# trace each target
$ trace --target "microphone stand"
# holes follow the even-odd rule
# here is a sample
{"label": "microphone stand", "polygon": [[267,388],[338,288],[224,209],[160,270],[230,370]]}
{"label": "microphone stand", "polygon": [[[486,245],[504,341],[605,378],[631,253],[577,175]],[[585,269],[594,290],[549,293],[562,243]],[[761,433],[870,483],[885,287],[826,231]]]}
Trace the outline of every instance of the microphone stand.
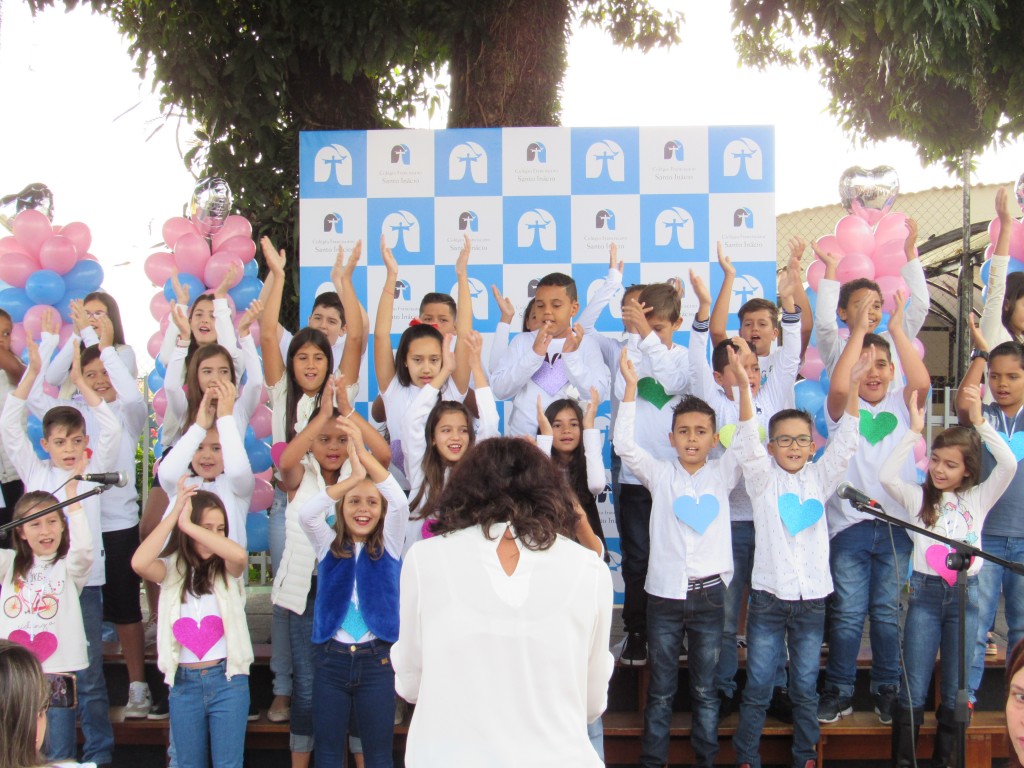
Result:
{"label": "microphone stand", "polygon": [[946,567],[957,573],[959,646],[958,687],[954,714],[957,727],[959,766],[966,766],[966,731],[970,716],[969,697],[967,689],[966,658],[966,616],[967,594],[967,572],[974,557],[988,560],[1019,575],[1024,575],[1024,565],[1003,559],[964,542],[952,539],[912,523],[890,517],[878,506],[864,502],[847,499],[858,511],[865,512],[887,523],[918,533],[945,544],[953,550],[946,556]]}
{"label": "microphone stand", "polygon": [[6,539],[10,531],[15,528],[25,524],[31,521],[74,504],[90,497],[100,494],[114,486],[111,484],[101,484],[92,489],[64,501],[55,504],[25,517],[21,518],[0,526],[0,540]]}

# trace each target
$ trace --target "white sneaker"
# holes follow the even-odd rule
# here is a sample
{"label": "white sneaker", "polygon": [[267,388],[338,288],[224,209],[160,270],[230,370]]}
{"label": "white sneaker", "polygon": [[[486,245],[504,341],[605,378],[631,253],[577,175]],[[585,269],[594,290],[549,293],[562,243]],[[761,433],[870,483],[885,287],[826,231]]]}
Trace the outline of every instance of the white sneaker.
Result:
{"label": "white sneaker", "polygon": [[124,710],[124,719],[145,719],[149,714],[153,704],[151,693],[147,683],[141,682],[133,682],[130,686],[128,703]]}

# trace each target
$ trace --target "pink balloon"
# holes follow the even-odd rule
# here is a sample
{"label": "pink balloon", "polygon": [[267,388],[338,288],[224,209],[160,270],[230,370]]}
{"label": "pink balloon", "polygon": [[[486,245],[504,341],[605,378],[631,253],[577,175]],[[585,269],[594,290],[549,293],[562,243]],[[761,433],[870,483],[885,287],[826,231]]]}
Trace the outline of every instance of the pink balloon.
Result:
{"label": "pink balloon", "polygon": [[63,228],[61,225],[51,225],[52,230],[52,234],[60,234]]}
{"label": "pink balloon", "polygon": [[169,249],[173,250],[177,242],[183,235],[190,234],[198,236],[198,232],[190,220],[184,217],[173,217],[164,222],[162,229],[163,240]]}
{"label": "pink balloon", "polygon": [[221,243],[214,248],[214,254],[218,255],[222,253],[236,256],[243,264],[249,261],[254,257],[256,250],[256,245],[250,237],[240,235],[221,242]]}
{"label": "pink balloon", "polygon": [[257,473],[253,476],[257,478],[257,479],[261,479],[269,483],[272,481],[274,469],[270,468],[262,472]]}
{"label": "pink balloon", "polygon": [[11,345],[12,351],[19,356],[24,350],[27,344],[27,337],[26,332],[22,323],[14,323],[11,335]]}
{"label": "pink balloon", "polygon": [[876,278],[887,275],[899,275],[901,269],[907,262],[903,241],[894,239],[885,242],[877,247],[873,255]]}
{"label": "pink balloon", "polygon": [[824,277],[826,270],[826,266],[821,260],[813,259],[807,268],[806,277],[807,282],[812,290],[817,291],[820,280]]}
{"label": "pink balloon", "polygon": [[281,456],[287,447],[287,442],[276,442],[271,447],[271,455],[274,465],[280,467]]}
{"label": "pink balloon", "polygon": [[19,288],[24,288],[26,282],[31,275],[40,269],[38,262],[32,256],[16,252],[9,252],[0,257],[0,279],[12,286]]}
{"label": "pink balloon", "polygon": [[883,212],[875,209],[866,208],[854,204],[852,213],[862,219],[870,225],[876,224],[883,216]]}
{"label": "pink balloon", "polygon": [[923,344],[919,339],[915,337],[912,341],[912,343],[920,358],[923,360],[925,356],[925,348]]}
{"label": "pink balloon", "polygon": [[250,420],[250,425],[253,429],[256,437],[262,440],[269,436],[272,430],[272,412],[268,407],[260,405],[256,408]]}
{"label": "pink balloon", "polygon": [[156,252],[147,257],[144,266],[144,271],[151,282],[162,289],[166,282],[172,275],[175,265],[174,254],[167,252]]}
{"label": "pink balloon", "polygon": [[890,212],[877,223],[874,234],[875,241],[880,243],[893,239],[898,239],[902,244],[907,239],[909,232],[907,225],[907,217],[904,213]]}
{"label": "pink balloon", "polygon": [[85,253],[84,255],[80,255],[80,260],[88,260],[99,263],[99,259],[94,255],[90,253]]}
{"label": "pink balloon", "polygon": [[1009,248],[1011,256],[1019,260],[1024,260],[1024,225],[1014,219],[1011,232]]}
{"label": "pink balloon", "polygon": [[151,314],[155,320],[159,320],[166,316],[170,310],[170,305],[162,291],[154,294],[150,302],[150,310]]}
{"label": "pink balloon", "polygon": [[815,360],[805,360],[799,371],[800,375],[809,380],[818,382],[825,367],[824,363],[819,359]]}
{"label": "pink balloon", "polygon": [[235,277],[229,287],[234,288],[242,279],[244,266],[241,259],[237,256],[231,253],[218,251],[212,255],[206,263],[203,278],[206,285],[215,288],[221,284],[231,267],[235,267]]}
{"label": "pink balloon", "polygon": [[848,256],[852,254],[869,254],[873,252],[875,239],[870,226],[862,219],[851,215],[841,218],[835,229],[835,235],[840,245]]}
{"label": "pink balloon", "polygon": [[255,486],[250,507],[250,513],[264,511],[268,510],[272,504],[274,499],[274,491],[270,483],[259,478],[255,478]]}
{"label": "pink balloon", "polygon": [[164,334],[159,330],[150,337],[147,343],[147,350],[151,358],[155,360],[158,356],[163,343]]}
{"label": "pink balloon", "polygon": [[874,279],[875,273],[875,266],[872,260],[867,256],[861,253],[852,252],[843,258],[838,267],[837,272],[837,279],[840,284],[845,283],[852,279],[863,278]]}
{"label": "pink balloon", "polygon": [[848,339],[850,334],[849,328],[840,328],[838,331],[838,337],[844,339]]}
{"label": "pink balloon", "polygon": [[923,472],[927,472],[929,464],[928,457],[920,460],[916,461],[915,465],[917,469],[921,470]]}
{"label": "pink balloon", "polygon": [[846,255],[846,251],[834,235],[827,235],[818,239],[816,243],[819,249],[825,253],[830,253],[841,258]]}
{"label": "pink balloon", "polygon": [[167,405],[167,399],[165,389],[161,388],[153,394],[152,403],[153,410],[162,418],[165,414]]}
{"label": "pink balloon", "polygon": [[927,454],[927,444],[925,439],[922,437],[914,444],[914,457],[916,462],[925,458]]}
{"label": "pink balloon", "polygon": [[[56,312],[52,306],[39,304],[32,307],[27,310],[24,316],[23,323],[26,333],[31,335],[37,342],[40,339],[42,330],[42,323],[44,315],[48,310],[53,316]],[[59,323],[59,314],[57,318]]]}
{"label": "pink balloon", "polygon": [[212,246],[215,251],[219,249],[221,244],[234,237],[243,236],[251,240],[252,234],[252,227],[250,223],[244,216],[236,215],[231,215],[226,218],[222,227],[212,238]]}
{"label": "pink balloon", "polygon": [[895,293],[898,291],[902,292],[905,302],[909,295],[909,291],[904,279],[898,275],[885,275],[876,277],[876,281],[882,293],[883,299],[883,311],[890,313],[895,309]]}
{"label": "pink balloon", "polygon": [[202,279],[206,265],[211,255],[208,243],[197,234],[185,234],[179,238],[174,248],[174,260],[179,272],[186,272]]}
{"label": "pink balloon", "polygon": [[61,347],[69,340],[74,329],[72,324],[68,323],[62,323],[58,335],[58,346]]}
{"label": "pink balloon", "polygon": [[64,237],[70,239],[75,245],[79,254],[83,254],[88,252],[92,242],[91,232],[88,226],[81,222],[72,222],[63,226],[60,233]]}
{"label": "pink balloon", "polygon": [[[164,417],[158,413],[154,412],[153,416],[154,420],[158,427],[162,426],[164,421]],[[153,470],[156,475],[157,469],[156,462],[155,461]]]}
{"label": "pink balloon", "polygon": [[0,239],[0,255],[11,252],[21,253],[27,256],[29,255],[25,246],[13,236],[8,236]]}
{"label": "pink balloon", "polygon": [[55,398],[59,398],[59,389],[57,386],[47,383],[43,383],[43,392],[50,397]]}
{"label": "pink balloon", "polygon": [[13,224],[13,234],[21,244],[25,246],[28,253],[33,256],[37,255],[41,246],[52,234],[51,223],[44,214],[37,210],[31,209],[20,212],[15,218]]}
{"label": "pink balloon", "polygon": [[984,256],[984,260],[990,260],[994,254],[995,246],[992,242],[985,248]]}
{"label": "pink balloon", "polygon": [[[260,333],[260,326],[258,321],[254,321],[250,327],[250,335],[252,338],[254,343],[258,347],[260,343],[261,338]],[[238,319],[240,320],[243,315],[239,314]],[[237,322],[236,325],[237,328]]]}
{"label": "pink balloon", "polygon": [[52,236],[45,241],[40,248],[39,255],[39,261],[42,268],[52,270],[63,276],[77,263],[79,251],[74,242],[69,238],[62,234]]}

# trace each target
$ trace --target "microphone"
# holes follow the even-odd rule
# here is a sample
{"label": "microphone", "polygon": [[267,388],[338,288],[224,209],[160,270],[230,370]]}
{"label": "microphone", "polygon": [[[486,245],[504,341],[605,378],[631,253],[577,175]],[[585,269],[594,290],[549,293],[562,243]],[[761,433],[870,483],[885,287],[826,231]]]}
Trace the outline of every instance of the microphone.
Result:
{"label": "microphone", "polygon": [[104,485],[113,485],[123,489],[128,483],[128,479],[125,473],[121,472],[108,472],[106,473],[97,473],[76,475],[75,479],[88,482],[92,482]]}
{"label": "microphone", "polygon": [[844,481],[837,488],[836,492],[839,497],[849,501],[855,506],[860,505],[880,509],[880,505],[866,494],[848,482]]}

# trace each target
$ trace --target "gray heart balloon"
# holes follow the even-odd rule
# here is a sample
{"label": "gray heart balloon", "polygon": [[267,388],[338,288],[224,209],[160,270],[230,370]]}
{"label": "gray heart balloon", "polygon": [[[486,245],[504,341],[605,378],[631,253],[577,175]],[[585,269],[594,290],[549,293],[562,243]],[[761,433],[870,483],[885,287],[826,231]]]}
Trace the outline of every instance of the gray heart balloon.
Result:
{"label": "gray heart balloon", "polygon": [[200,180],[195,187],[191,199],[189,217],[201,235],[208,238],[220,231],[226,218],[230,215],[232,203],[232,195],[230,187],[223,178],[213,177]]}
{"label": "gray heart balloon", "polygon": [[1017,201],[1022,210],[1024,210],[1024,174],[1023,172],[1016,183],[1015,192]]}
{"label": "gray heart balloon", "polygon": [[881,166],[868,170],[855,165],[843,172],[839,182],[839,192],[841,203],[848,212],[860,215],[860,211],[878,211],[871,218],[879,218],[891,209],[899,192],[899,179],[895,170],[888,166]]}

